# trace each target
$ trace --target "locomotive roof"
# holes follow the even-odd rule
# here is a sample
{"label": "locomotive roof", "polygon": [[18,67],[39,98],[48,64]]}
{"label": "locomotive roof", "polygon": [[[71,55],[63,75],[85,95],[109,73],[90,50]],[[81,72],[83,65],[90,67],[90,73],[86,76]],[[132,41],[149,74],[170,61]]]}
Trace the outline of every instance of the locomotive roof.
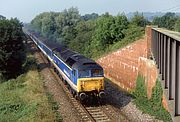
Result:
{"label": "locomotive roof", "polygon": [[[63,60],[65,62],[71,67],[78,69],[82,69],[87,68],[88,65],[94,65],[94,68],[101,68],[96,62],[90,59],[85,57],[85,56],[82,55],[67,48],[62,51],[59,50],[62,50],[58,48],[60,47],[56,48],[57,49],[53,51],[57,54],[57,56]],[[92,66],[88,68],[93,68]]]}

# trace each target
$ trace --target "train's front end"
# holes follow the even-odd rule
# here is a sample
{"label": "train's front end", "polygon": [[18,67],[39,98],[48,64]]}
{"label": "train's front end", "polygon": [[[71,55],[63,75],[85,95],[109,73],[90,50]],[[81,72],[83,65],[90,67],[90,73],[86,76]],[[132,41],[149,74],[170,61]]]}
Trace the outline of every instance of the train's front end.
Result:
{"label": "train's front end", "polygon": [[88,97],[89,96],[96,96],[102,98],[106,97],[105,96],[104,87],[104,76],[102,66],[101,68],[98,64],[94,63],[92,64],[85,64],[78,69],[78,75],[77,86],[77,90],[79,94],[80,99],[82,100]]}

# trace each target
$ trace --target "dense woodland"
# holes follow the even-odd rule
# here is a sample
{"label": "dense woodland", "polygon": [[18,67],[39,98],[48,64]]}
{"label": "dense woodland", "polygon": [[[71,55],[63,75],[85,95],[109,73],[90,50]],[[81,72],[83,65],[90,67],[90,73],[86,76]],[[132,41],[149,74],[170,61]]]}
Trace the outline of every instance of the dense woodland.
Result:
{"label": "dense woodland", "polygon": [[167,12],[169,13],[167,13],[161,17],[155,17],[153,20],[152,24],[154,25],[158,25],[158,27],[160,27],[175,31],[179,31],[180,33],[180,17],[175,15],[175,13]]}
{"label": "dense woodland", "polygon": [[59,43],[63,44],[67,46],[73,50],[83,54],[88,57],[95,58],[108,51],[112,50],[117,49],[123,45],[128,44],[126,43],[131,41],[141,37],[143,34],[144,28],[149,22],[144,18],[142,14],[136,13],[134,17],[130,20],[128,20],[124,13],[121,13],[116,16],[113,16],[107,13],[101,15],[95,14],[97,13],[88,14],[81,16],[77,8],[71,8],[60,12],[45,12],[38,15],[33,19],[28,27],[32,30],[36,31],[38,33],[42,36],[49,39],[51,41],[55,41]]}
{"label": "dense woodland", "polygon": [[63,44],[67,46],[73,50],[78,52],[88,57],[92,58],[96,58],[108,52],[119,48],[143,36],[144,32],[145,26],[151,24],[166,28],[171,30],[175,30],[180,31],[180,19],[173,13],[168,13],[161,17],[155,17],[153,22],[149,22],[141,13],[136,12],[133,17],[129,21],[124,13],[121,13],[116,16],[111,15],[107,13],[101,15],[95,14],[97,13],[88,14],[81,16],[77,8],[66,9],[61,12],[45,12],[38,15],[33,19],[29,25],[25,26],[51,41],[55,41],[59,43]]}
{"label": "dense woodland", "polygon": [[[126,45],[143,36],[145,27],[146,25],[150,24],[176,31],[180,31],[180,17],[176,16],[175,13],[171,13],[169,12],[164,15],[160,17],[155,17],[151,23],[144,17],[142,13],[135,12],[133,18],[128,19],[124,13],[120,13],[116,16],[110,15],[109,13],[105,13],[101,15],[95,14],[97,13],[88,14],[81,16],[77,8],[71,8],[60,12],[45,12],[38,15],[32,20],[30,24],[25,24],[25,27],[37,33],[41,36],[48,39],[50,41],[54,41],[63,44],[67,46],[73,50],[78,52],[88,57],[92,58],[96,58],[102,55]],[[9,20],[2,16],[0,16],[0,74],[9,77],[13,77],[17,75],[21,72],[24,59],[23,52],[23,39],[22,24],[16,18]]]}

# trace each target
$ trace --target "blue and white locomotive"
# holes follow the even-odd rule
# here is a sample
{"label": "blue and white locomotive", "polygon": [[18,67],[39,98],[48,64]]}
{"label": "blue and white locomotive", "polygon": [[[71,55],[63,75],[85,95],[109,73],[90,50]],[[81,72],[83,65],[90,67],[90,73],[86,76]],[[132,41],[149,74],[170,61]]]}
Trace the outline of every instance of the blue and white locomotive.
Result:
{"label": "blue and white locomotive", "polygon": [[97,96],[103,99],[105,95],[104,90],[104,81],[103,68],[94,61],[88,58],[61,45],[49,43],[40,40],[34,35],[32,33],[26,32],[36,45],[43,53],[49,60],[53,65],[55,69],[58,73],[63,79],[70,87],[72,94],[77,96],[82,100],[83,100],[90,95]]}

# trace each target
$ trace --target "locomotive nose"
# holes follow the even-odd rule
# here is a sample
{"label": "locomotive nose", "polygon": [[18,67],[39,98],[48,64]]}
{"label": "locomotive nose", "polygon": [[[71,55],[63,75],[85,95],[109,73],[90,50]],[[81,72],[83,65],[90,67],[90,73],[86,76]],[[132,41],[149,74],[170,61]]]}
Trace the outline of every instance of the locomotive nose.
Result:
{"label": "locomotive nose", "polygon": [[102,91],[100,92],[99,93],[99,97],[101,98],[105,98],[105,93],[106,92]]}
{"label": "locomotive nose", "polygon": [[83,93],[79,93],[81,94],[79,95],[81,100],[84,100],[86,98],[86,94],[82,92]]}

